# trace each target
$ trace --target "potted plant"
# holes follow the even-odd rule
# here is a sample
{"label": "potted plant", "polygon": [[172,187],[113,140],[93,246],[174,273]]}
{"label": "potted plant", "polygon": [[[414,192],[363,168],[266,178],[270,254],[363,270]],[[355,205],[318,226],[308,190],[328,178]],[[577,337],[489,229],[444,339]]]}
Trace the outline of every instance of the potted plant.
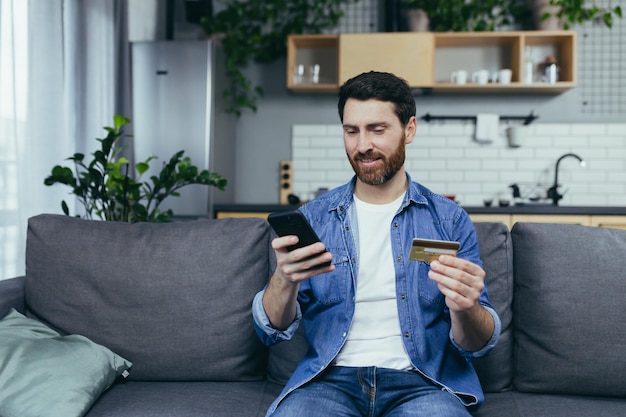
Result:
{"label": "potted plant", "polygon": [[608,7],[607,8],[599,7],[595,4],[587,6],[585,0],[535,0],[534,8],[537,12],[538,22],[538,28],[543,30],[552,29],[569,29],[572,24],[580,24],[594,20],[601,22],[610,29],[613,25],[614,17],[622,18],[622,8],[618,5],[612,8]]}
{"label": "potted plant", "polygon": [[223,9],[214,16],[206,16],[201,19],[204,32],[208,35],[216,38],[221,42],[226,59],[227,76],[230,82],[223,93],[227,103],[226,111],[240,116],[243,109],[257,110],[257,98],[264,94],[262,87],[253,85],[243,72],[243,68],[251,62],[268,63],[286,55],[286,43],[288,34],[319,33],[326,29],[335,27],[343,14],[342,5],[357,0],[317,0],[312,2],[307,0],[229,0]]}
{"label": "potted plant", "polygon": [[492,31],[501,26],[509,25],[515,22],[515,17],[523,14],[523,0],[496,0],[474,1],[468,2],[464,0],[405,0],[409,18],[413,10],[422,10],[428,17],[430,29],[435,32],[441,32]]}
{"label": "potted plant", "polygon": [[408,11],[421,10],[428,16],[429,26],[432,31],[444,32],[449,31],[492,31],[501,26],[508,25],[514,22],[514,16],[521,15],[522,6],[522,0],[496,0],[474,1],[468,2],[464,0],[406,0],[405,4]]}
{"label": "potted plant", "polygon": [[[85,161],[85,154],[77,153],[67,159],[74,162],[74,170],[58,165],[53,168],[50,175],[44,180],[44,185],[51,186],[58,183],[70,186],[74,194],[85,209],[84,217],[89,219],[98,218],[102,220],[131,222],[169,222],[173,215],[172,210],[160,211],[160,205],[166,198],[179,195],[177,190],[191,184],[214,186],[223,191],[228,181],[218,174],[207,170],[200,171],[181,150],[171,157],[163,166],[159,174],[151,177],[149,181],[140,181],[142,174],[148,171],[150,162],[157,157],[152,157],[134,166],[138,176],[135,180],[129,174],[129,160],[119,155],[126,148],[117,144],[123,135],[122,127],[131,121],[121,115],[114,115],[114,127],[104,127],[108,133],[106,137],[98,140],[101,144],[100,149],[95,151],[90,162]],[[69,215],[69,207],[63,200],[61,204],[64,214]]]}

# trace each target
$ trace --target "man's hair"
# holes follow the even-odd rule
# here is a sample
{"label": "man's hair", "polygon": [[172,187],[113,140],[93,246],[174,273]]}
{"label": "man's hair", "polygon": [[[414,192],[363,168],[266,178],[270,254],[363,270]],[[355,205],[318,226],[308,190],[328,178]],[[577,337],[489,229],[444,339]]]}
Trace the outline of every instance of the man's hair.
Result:
{"label": "man's hair", "polygon": [[351,98],[364,101],[370,99],[393,103],[395,108],[395,112],[403,126],[406,126],[410,118],[416,114],[416,107],[414,98],[410,88],[405,80],[391,73],[371,71],[366,73],[363,73],[348,80],[341,86],[339,92],[338,111],[341,122],[343,122],[344,108],[347,100]]}

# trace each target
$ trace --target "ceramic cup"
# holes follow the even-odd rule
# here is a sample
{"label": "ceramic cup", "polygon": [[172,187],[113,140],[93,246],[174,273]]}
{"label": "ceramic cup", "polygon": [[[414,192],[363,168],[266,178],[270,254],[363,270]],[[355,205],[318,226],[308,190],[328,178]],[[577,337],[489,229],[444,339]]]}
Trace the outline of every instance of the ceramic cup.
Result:
{"label": "ceramic cup", "polygon": [[509,147],[516,148],[522,146],[527,134],[527,127],[522,125],[511,125],[506,130],[506,134],[508,142]]}
{"label": "ceramic cup", "polygon": [[468,72],[464,70],[457,70],[459,71],[452,72],[450,80],[451,83],[456,84],[467,84]]}
{"label": "ceramic cup", "polygon": [[509,84],[511,83],[512,75],[512,70],[508,69],[502,69],[493,74],[492,81],[495,82],[502,84]]}
{"label": "ceramic cup", "polygon": [[487,84],[489,80],[489,71],[487,70],[479,70],[472,73],[472,83],[481,84]]}

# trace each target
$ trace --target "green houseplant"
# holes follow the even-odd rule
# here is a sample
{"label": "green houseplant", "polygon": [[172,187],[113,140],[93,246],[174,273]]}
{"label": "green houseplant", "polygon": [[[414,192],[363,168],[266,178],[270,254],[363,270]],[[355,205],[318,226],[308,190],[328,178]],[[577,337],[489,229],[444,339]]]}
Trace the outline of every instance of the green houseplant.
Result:
{"label": "green houseplant", "polygon": [[[228,181],[218,174],[207,170],[200,171],[181,150],[171,157],[163,166],[159,174],[151,176],[150,181],[140,181],[142,174],[148,171],[150,162],[157,158],[153,157],[134,165],[138,176],[135,180],[129,175],[130,161],[119,154],[126,148],[119,145],[119,141],[124,135],[122,127],[131,121],[121,115],[114,115],[114,127],[104,127],[108,133],[105,138],[97,139],[100,143],[100,149],[95,151],[90,162],[85,161],[85,154],[77,153],[67,159],[74,162],[74,170],[60,165],[53,167],[51,173],[44,181],[44,185],[51,186],[58,183],[69,186],[85,210],[84,217],[89,219],[98,218],[102,220],[131,222],[169,222],[173,215],[172,210],[160,211],[160,205],[166,198],[179,195],[178,189],[191,184],[214,186],[223,191]],[[61,204],[64,214],[69,215],[69,207],[63,200]]]}
{"label": "green houseplant", "polygon": [[244,109],[257,110],[257,98],[265,94],[261,86],[254,86],[242,71],[250,62],[263,63],[270,63],[286,54],[286,43],[288,34],[317,33],[336,26],[343,13],[341,6],[356,0],[228,0],[222,10],[214,16],[202,17],[202,26],[205,33],[220,40],[226,59],[225,65],[229,84],[223,92],[226,103],[226,111],[240,116]]}
{"label": "green houseplant", "polygon": [[571,25],[584,23],[588,21],[597,20],[602,22],[610,29],[613,25],[614,17],[622,18],[622,8],[618,5],[612,8],[602,8],[593,3],[586,5],[586,0],[549,0],[549,6],[552,6],[552,9],[546,9],[541,16],[541,20],[544,21],[553,17],[562,22],[564,29],[569,29]]}
{"label": "green houseplant", "polygon": [[499,26],[511,24],[515,20],[515,16],[521,15],[523,8],[523,2],[519,0],[496,0],[474,1],[468,2],[464,0],[405,0],[405,7],[410,10],[422,9],[429,18],[430,30],[439,32],[454,31],[493,31]]}

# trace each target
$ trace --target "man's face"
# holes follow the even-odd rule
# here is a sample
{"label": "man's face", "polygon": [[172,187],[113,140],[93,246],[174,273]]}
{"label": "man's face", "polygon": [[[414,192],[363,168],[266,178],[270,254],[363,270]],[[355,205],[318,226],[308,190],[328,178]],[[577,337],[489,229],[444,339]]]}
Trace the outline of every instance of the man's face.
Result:
{"label": "man's face", "polygon": [[345,149],[350,163],[360,181],[369,185],[382,185],[395,176],[403,167],[405,156],[405,145],[412,141],[415,131],[415,121],[413,117],[406,127],[402,126],[396,114],[392,103],[372,99],[363,101],[352,99],[348,99],[344,108],[343,131]]}

